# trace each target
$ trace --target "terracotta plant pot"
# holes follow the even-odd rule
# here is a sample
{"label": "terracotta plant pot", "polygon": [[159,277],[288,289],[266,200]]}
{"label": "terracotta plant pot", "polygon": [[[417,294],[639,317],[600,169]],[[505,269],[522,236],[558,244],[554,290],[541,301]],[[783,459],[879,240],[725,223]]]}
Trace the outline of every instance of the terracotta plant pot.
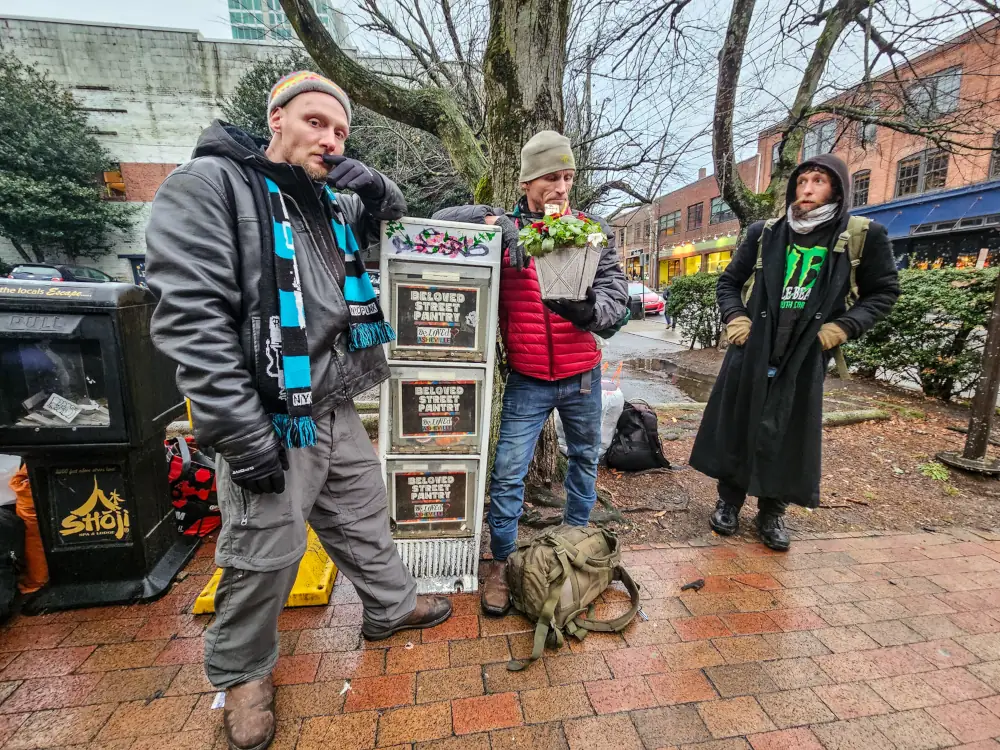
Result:
{"label": "terracotta plant pot", "polygon": [[557,248],[546,255],[533,258],[542,298],[547,299],[584,300],[587,295],[587,289],[592,286],[603,250],[602,246],[588,245],[583,247],[571,246]]}

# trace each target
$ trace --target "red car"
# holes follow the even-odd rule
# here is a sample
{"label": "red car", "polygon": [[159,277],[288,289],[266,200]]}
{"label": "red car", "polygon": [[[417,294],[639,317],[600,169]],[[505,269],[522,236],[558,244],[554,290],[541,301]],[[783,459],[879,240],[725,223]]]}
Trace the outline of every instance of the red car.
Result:
{"label": "red car", "polygon": [[643,305],[646,316],[657,315],[664,313],[665,304],[662,298],[658,293],[642,284],[637,282],[630,282],[628,285],[628,290],[631,300],[636,301],[641,297]]}

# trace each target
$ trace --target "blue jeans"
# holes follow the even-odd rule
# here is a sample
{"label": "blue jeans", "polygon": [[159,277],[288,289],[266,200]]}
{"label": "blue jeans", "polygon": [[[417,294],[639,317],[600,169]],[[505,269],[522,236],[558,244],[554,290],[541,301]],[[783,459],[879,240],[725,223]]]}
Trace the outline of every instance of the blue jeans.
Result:
{"label": "blue jeans", "polygon": [[543,381],[510,372],[503,400],[500,429],[491,481],[488,519],[491,535],[491,550],[495,560],[505,560],[516,547],[518,520],[523,513],[524,481],[540,434],[553,408],[558,409],[566,437],[568,465],[565,487],[567,496],[563,523],[585,527],[596,500],[596,480],[601,438],[601,368],[599,364],[591,373],[591,393],[581,393],[581,375],[555,381]]}

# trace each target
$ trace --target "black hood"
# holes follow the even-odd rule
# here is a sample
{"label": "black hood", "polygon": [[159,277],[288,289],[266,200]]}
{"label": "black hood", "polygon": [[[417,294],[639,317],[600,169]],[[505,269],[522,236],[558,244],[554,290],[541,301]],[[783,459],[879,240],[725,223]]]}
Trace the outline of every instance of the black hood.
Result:
{"label": "black hood", "polygon": [[786,190],[786,206],[790,206],[796,199],[796,184],[798,176],[808,167],[819,166],[833,174],[835,182],[839,183],[840,201],[840,208],[836,217],[837,221],[849,212],[851,203],[849,174],[847,164],[839,157],[829,153],[819,155],[811,158],[799,164],[789,177]]}
{"label": "black hood", "polygon": [[268,144],[267,140],[254,137],[234,125],[218,120],[214,120],[200,135],[191,158],[206,156],[224,156],[241,162],[248,161],[267,160],[263,153]]}

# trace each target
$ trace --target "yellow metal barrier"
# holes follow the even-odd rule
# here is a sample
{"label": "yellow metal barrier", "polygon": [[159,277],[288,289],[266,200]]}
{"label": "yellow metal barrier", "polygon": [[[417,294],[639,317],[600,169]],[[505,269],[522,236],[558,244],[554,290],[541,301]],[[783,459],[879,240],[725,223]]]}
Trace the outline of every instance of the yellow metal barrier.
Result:
{"label": "yellow metal barrier", "polygon": [[[299,567],[292,591],[286,603],[286,607],[316,606],[329,604],[337,569],[327,554],[314,531],[308,527],[307,549]],[[214,597],[222,573],[221,568],[217,570],[196,600],[193,610],[193,614],[206,614],[214,612]]]}

